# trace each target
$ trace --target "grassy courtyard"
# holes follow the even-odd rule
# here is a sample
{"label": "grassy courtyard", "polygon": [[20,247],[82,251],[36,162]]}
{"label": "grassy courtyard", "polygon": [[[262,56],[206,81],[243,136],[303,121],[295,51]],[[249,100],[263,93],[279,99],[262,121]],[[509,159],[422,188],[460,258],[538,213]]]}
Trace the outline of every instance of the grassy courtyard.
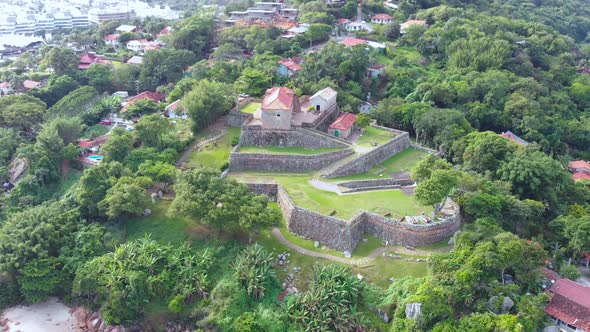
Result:
{"label": "grassy courtyard", "polygon": [[274,181],[282,184],[296,203],[303,207],[323,214],[330,215],[343,219],[349,219],[355,216],[363,210],[382,215],[390,214],[392,218],[400,218],[407,215],[418,215],[424,212],[428,213],[432,211],[432,207],[424,206],[415,201],[413,197],[408,197],[400,190],[374,191],[341,195],[331,192],[318,189],[310,184],[311,174],[295,174],[287,175],[281,174],[248,172],[239,174],[236,178],[248,182],[259,182]]}
{"label": "grassy courtyard", "polygon": [[363,147],[368,147],[372,148],[371,143],[376,142],[379,146],[384,144],[392,139],[394,134],[388,131],[381,129],[372,127],[368,127],[364,129],[362,134],[354,144]]}
{"label": "grassy courtyard", "polygon": [[185,165],[186,167],[201,168],[213,168],[218,169],[228,161],[230,153],[233,147],[231,144],[234,137],[239,137],[240,133],[240,128],[228,128],[226,135],[219,139],[209,143],[194,151],[189,157]]}
{"label": "grassy courtyard", "polygon": [[248,153],[278,154],[291,154],[312,155],[319,154],[341,150],[341,148],[325,148],[309,149],[301,147],[286,147],[266,146],[262,147],[254,146],[241,146],[239,152]]}
{"label": "grassy courtyard", "polygon": [[240,112],[245,113],[252,114],[257,111],[260,107],[261,104],[260,103],[250,102],[240,109]]}
{"label": "grassy courtyard", "polygon": [[427,157],[428,153],[420,150],[409,148],[392,157],[375,167],[370,169],[368,172],[350,176],[327,179],[327,181],[334,182],[339,182],[355,180],[377,179],[386,177],[392,173],[406,171],[411,171],[416,166],[418,162]]}

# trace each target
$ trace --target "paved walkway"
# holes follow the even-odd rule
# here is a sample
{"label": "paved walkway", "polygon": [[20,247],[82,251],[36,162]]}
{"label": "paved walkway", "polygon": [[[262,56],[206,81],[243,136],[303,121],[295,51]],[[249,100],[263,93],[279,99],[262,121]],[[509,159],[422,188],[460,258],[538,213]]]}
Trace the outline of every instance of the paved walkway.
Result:
{"label": "paved walkway", "polygon": [[358,259],[348,259],[344,257],[339,257],[327,254],[317,252],[305,249],[299,246],[294,244],[286,239],[282,234],[278,228],[273,228],[272,233],[275,237],[280,243],[301,254],[312,257],[320,258],[344,264],[358,266],[362,266],[367,264],[372,261],[377,257],[381,255],[388,250],[388,248],[382,247],[375,249],[371,254],[364,258]]}

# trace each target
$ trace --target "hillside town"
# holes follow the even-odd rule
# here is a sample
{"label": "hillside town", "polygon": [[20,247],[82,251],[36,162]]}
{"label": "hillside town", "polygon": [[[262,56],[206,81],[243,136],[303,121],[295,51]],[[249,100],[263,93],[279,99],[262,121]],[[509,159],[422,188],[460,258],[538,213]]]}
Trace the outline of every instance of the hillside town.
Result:
{"label": "hillside town", "polygon": [[590,51],[586,21],[590,11],[581,0],[508,4],[464,1],[368,1],[336,0],[256,2],[159,1],[4,1],[0,9],[0,279],[0,331],[479,331],[590,332]]}

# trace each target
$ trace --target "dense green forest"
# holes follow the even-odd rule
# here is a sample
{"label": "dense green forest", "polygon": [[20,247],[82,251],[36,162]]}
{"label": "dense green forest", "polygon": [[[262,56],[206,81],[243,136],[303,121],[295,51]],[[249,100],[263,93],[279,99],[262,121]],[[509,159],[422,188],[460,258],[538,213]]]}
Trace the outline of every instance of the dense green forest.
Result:
{"label": "dense green forest", "polygon": [[[233,26],[221,30],[214,10],[204,9],[205,2],[171,1],[171,5],[186,12],[178,22],[155,19],[103,23],[97,27],[55,35],[55,47],[44,46],[35,54],[26,53],[0,68],[0,81],[10,81],[19,93],[0,97],[0,183],[8,182],[15,163],[27,166],[16,186],[0,196],[0,309],[21,303],[36,303],[56,295],[69,305],[81,305],[100,312],[106,323],[162,331],[162,320],[173,322],[195,331],[541,331],[548,319],[543,310],[547,302],[541,269],[549,263],[563,276],[574,280],[581,276],[575,264],[583,252],[590,252],[590,182],[573,181],[566,164],[575,159],[590,160],[590,75],[585,74],[590,58],[590,8],[581,0],[509,1],[401,0],[390,25],[375,25],[375,33],[360,32],[347,35],[386,44],[381,52],[365,45],[348,47],[337,42],[346,34],[336,23],[337,18],[355,19],[357,2],[349,0],[337,6],[320,1],[295,1],[301,23],[309,23],[309,30],[291,39],[281,38],[285,31],[273,26]],[[310,95],[326,87],[336,88],[341,111],[358,113],[360,104],[368,100],[374,105],[370,115],[378,124],[407,131],[417,143],[443,152],[443,159],[432,155],[418,162],[410,177],[418,183],[414,195],[421,204],[435,206],[449,196],[462,207],[463,230],[452,238],[453,250],[428,256],[425,275],[400,277],[386,285],[357,278],[358,270],[334,263],[311,261],[299,278],[305,279],[298,292],[278,301],[286,275],[277,262],[277,243],[268,241],[271,228],[282,224],[281,211],[264,196],[257,196],[236,181],[219,176],[229,166],[226,161],[214,169],[178,169],[176,163],[186,149],[211,134],[207,128],[234,107],[236,93],[260,97],[268,88],[281,85],[293,88],[297,95]],[[164,27],[173,26],[171,35],[163,37],[169,48],[147,51],[141,64],[92,65],[88,71],[77,70],[78,54],[64,46],[69,43],[125,61],[133,55],[127,50],[110,48],[101,40],[123,22],[141,25],[143,30],[125,38],[152,38]],[[164,104],[144,100],[126,106],[125,118],[139,118],[132,131],[114,127],[101,149],[102,163],[84,170],[76,161],[81,152],[78,139],[94,139],[110,131],[97,123],[108,114],[121,113],[121,100],[109,94],[121,90],[130,92],[155,91],[168,95]],[[277,61],[297,56],[304,58],[299,72],[291,78],[277,74]],[[165,105],[180,99],[190,119],[173,121],[159,115]],[[368,1],[362,6],[366,17],[388,11],[381,1]],[[428,24],[401,33],[398,25],[409,19],[424,19]],[[497,134],[510,130],[531,144],[519,145]],[[44,81],[42,88],[25,91],[21,84],[27,79]],[[421,316],[408,319],[406,306],[421,303]],[[375,78],[367,76],[368,66],[382,65],[382,74]],[[164,201],[151,202],[157,191],[163,191]],[[252,4],[237,2],[225,7],[238,9]],[[512,284],[503,282],[506,272],[515,278]],[[237,145],[238,136],[230,136],[227,145]],[[501,306],[506,297],[514,304],[509,309]]]}

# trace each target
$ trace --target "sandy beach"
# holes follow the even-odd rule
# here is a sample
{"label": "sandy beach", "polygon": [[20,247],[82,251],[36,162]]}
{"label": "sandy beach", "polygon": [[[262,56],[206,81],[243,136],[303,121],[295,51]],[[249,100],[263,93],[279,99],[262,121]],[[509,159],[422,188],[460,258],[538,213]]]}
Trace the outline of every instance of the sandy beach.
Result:
{"label": "sandy beach", "polygon": [[28,306],[17,306],[9,308],[3,311],[0,317],[0,321],[7,320],[7,324],[8,330],[5,330],[0,327],[0,331],[15,332],[74,332],[79,330],[75,328],[74,320],[70,312],[70,308],[65,305],[56,298],[53,297],[44,302]]}

